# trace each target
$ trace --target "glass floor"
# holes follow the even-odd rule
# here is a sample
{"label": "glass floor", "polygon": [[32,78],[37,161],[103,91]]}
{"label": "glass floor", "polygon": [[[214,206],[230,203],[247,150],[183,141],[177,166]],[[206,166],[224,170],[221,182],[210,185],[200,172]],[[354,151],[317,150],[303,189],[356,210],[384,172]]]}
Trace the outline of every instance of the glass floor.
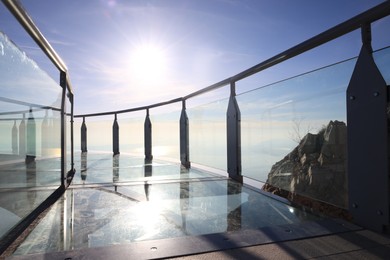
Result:
{"label": "glass floor", "polygon": [[[45,216],[15,251],[13,255],[42,254],[73,250],[81,250],[120,245],[138,246],[136,252],[142,253],[141,247],[149,251],[157,251],[158,245],[169,243],[175,245],[171,251],[157,257],[162,257],[200,252],[253,244],[266,243],[278,240],[292,239],[325,234],[332,232],[345,230],[344,226],[296,208],[266,195],[258,189],[232,181],[223,176],[193,168],[189,170],[183,169],[177,164],[155,160],[146,163],[144,159],[126,155],[96,154],[89,153],[75,156],[76,172],[71,185],[62,197],[50,208]],[[151,255],[143,254],[146,259]],[[147,247],[140,246],[147,242]]]}
{"label": "glass floor", "polygon": [[7,233],[11,228],[24,218],[43,202],[43,201],[59,187],[61,182],[60,177],[60,158],[42,159],[26,164],[24,158],[16,155],[0,155],[0,218],[1,222],[0,227],[0,237]]}

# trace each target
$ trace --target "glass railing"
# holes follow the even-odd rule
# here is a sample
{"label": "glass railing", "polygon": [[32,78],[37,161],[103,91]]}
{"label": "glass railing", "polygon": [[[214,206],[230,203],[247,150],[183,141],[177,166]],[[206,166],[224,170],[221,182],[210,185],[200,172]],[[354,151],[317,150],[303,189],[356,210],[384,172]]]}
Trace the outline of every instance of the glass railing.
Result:
{"label": "glass railing", "polygon": [[352,59],[263,87],[241,94],[237,98],[241,110],[242,172],[244,176],[258,180],[279,188],[307,196],[343,207],[347,207],[346,172],[347,147],[346,108],[345,93],[357,59]]}
{"label": "glass railing", "polygon": [[197,163],[203,165],[226,171],[227,169],[227,153],[226,120],[226,112],[228,101],[228,99],[224,99],[213,102],[197,106],[187,109],[187,112],[189,120],[190,155],[191,162]]}
{"label": "glass railing", "polygon": [[390,47],[388,47],[380,50],[376,51],[373,53],[373,57],[383,77],[387,84],[388,85],[390,85]]}
{"label": "glass railing", "polygon": [[[263,189],[272,192],[278,189],[344,208],[348,208],[347,151],[347,129],[346,100],[345,95],[357,58],[353,58],[318,69],[245,92],[236,96],[241,116],[240,120],[241,140],[241,175],[266,184]],[[189,121],[189,157],[191,162],[220,170],[227,171],[227,126],[226,115],[229,99],[225,98],[209,103],[192,106],[186,109]],[[152,124],[152,153],[154,157],[179,159],[179,121],[180,115],[178,102],[163,107],[174,112],[159,114],[154,114],[161,106],[151,109],[149,118]],[[144,156],[144,134],[145,112],[142,110],[137,112],[125,113],[117,116],[120,130],[120,151],[139,156]],[[113,120],[102,116],[87,117],[88,139],[88,151],[112,152],[112,142],[110,138],[101,139],[102,134],[112,133]],[[374,57],[383,75],[389,81],[389,48],[374,52]],[[138,114],[132,117],[132,113]]]}
{"label": "glass railing", "polygon": [[[140,111],[138,112],[118,115],[120,152],[123,153],[128,153],[135,156],[140,157],[144,157],[144,129],[145,111]],[[113,123],[111,119],[110,125],[112,126]],[[112,151],[112,146],[111,149],[108,151]]]}
{"label": "glass railing", "polygon": [[181,103],[174,103],[170,105],[164,107],[169,111],[173,112],[166,112],[157,114],[159,108],[150,110],[151,119],[153,130],[152,128],[153,154],[153,158],[160,159],[166,159],[175,161],[179,162],[180,155],[179,146],[180,139],[179,134],[179,129],[178,120],[180,119],[181,107]]}
{"label": "glass railing", "polygon": [[[152,126],[153,158],[159,159],[165,159],[179,161],[179,127],[177,123],[180,117],[180,107],[173,103],[170,107],[174,112],[160,113],[154,114],[152,109],[149,116]],[[117,122],[119,129],[119,153],[124,153],[136,156],[144,157],[144,135],[145,111],[135,111],[137,112],[125,113],[117,115]],[[112,137],[114,120],[113,116],[100,116],[96,117],[88,117],[84,119],[85,124],[87,131],[87,147],[88,152],[97,152],[108,153],[113,152],[113,142]],[[75,118],[75,149],[80,151],[81,143],[81,132],[82,118]],[[105,136],[108,138],[101,138]]]}
{"label": "glass railing", "polygon": [[[70,98],[73,96],[70,85],[65,72],[61,72],[62,82],[57,82],[20,48],[16,46],[0,28],[0,169],[0,218],[2,222],[0,226],[0,251],[4,250],[31,222],[40,213],[50,205],[49,198],[52,198],[51,204],[65,189],[66,184],[65,177],[73,171],[71,151],[71,138],[66,138],[66,133],[71,133],[71,125],[62,123],[70,120],[73,105]],[[43,54],[50,58],[45,61],[51,64],[52,69],[62,68],[58,58],[46,41],[47,46],[40,45],[44,39],[37,29],[34,34],[30,31],[30,35],[40,46]],[[31,21],[23,21],[31,27],[27,31],[36,29]],[[25,15],[24,10],[20,8],[19,15]],[[66,104],[67,110],[64,109],[63,99]],[[68,119],[65,115],[66,111],[70,115]],[[27,38],[20,35],[20,40]],[[69,156],[62,155],[69,151]],[[62,90],[67,88],[67,94]],[[31,40],[28,35],[27,41]],[[51,52],[51,56],[47,53]]]}
{"label": "glass railing", "polygon": [[0,33],[0,83],[1,87],[0,102],[1,106],[0,115],[0,180],[1,203],[0,207],[2,219],[6,219],[2,224],[0,230],[0,238],[4,235],[15,225],[29,214],[55,190],[61,185],[61,119],[60,115],[62,88],[44,72],[40,69],[36,63],[10,41],[5,34]]}

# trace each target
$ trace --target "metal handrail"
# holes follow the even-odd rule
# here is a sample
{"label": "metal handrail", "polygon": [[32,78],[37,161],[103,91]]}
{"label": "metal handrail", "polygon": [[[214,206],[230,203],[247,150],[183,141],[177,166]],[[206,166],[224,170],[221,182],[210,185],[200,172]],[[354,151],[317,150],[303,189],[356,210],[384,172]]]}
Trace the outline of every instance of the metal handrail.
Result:
{"label": "metal handrail", "polygon": [[156,103],[152,105],[116,111],[99,113],[75,115],[75,117],[87,117],[107,115],[130,112],[161,106],[189,99],[211,91],[220,88],[248,77],[252,75],[275,65],[292,58],[307,51],[315,48],[339,37],[380,19],[390,14],[390,1],[386,1],[352,18],[329,29],[293,47],[270,58],[233,76],[189,94],[183,97],[164,102]]}
{"label": "metal handrail", "polygon": [[138,111],[145,110],[161,106],[168,105],[173,103],[182,102],[183,98],[177,98],[168,101],[156,103],[148,106],[144,106],[127,109],[115,111],[106,112],[96,113],[86,114],[78,115],[74,115],[75,118],[86,117],[101,116],[117,114],[132,112]]}

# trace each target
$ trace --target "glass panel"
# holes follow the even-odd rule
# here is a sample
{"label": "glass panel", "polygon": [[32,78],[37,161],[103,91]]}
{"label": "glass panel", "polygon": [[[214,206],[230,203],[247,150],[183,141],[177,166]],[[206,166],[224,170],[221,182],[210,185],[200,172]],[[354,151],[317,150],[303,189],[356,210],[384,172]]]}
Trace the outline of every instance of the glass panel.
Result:
{"label": "glass panel", "polygon": [[190,157],[190,161],[196,163],[227,171],[227,153],[226,146],[227,148],[226,131],[226,114],[228,103],[228,99],[223,99],[218,101],[187,109],[187,113],[189,120]]}
{"label": "glass panel", "polygon": [[136,156],[144,157],[144,124],[146,113],[145,111],[139,111],[137,112],[127,113],[118,115],[119,133],[119,137],[120,151],[122,153],[129,153]]}
{"label": "glass panel", "polygon": [[261,88],[237,96],[241,112],[242,170],[244,176],[268,183],[275,187],[310,197],[343,207],[347,207],[346,156],[346,101],[345,94],[356,60],[353,59]]}
{"label": "glass panel", "polygon": [[388,16],[376,21],[371,24],[372,44],[373,49],[376,50],[389,46],[390,42],[390,36],[388,33],[388,28],[390,28],[390,16]]}
{"label": "glass panel", "polygon": [[174,112],[171,112],[162,114],[158,114],[159,107],[150,111],[151,120],[152,124],[152,142],[153,146],[152,151],[154,158],[169,158],[170,160],[179,161],[180,159],[180,127],[179,123],[181,112],[181,103],[178,103],[163,107],[167,109]]}
{"label": "glass panel", "polygon": [[15,46],[4,34],[0,33],[0,84],[1,88],[0,103],[0,219],[4,220],[1,225],[0,232],[1,237],[49,196],[60,184],[61,173],[60,152],[60,133],[61,129],[60,118],[61,88],[24,53]]}
{"label": "glass panel", "polygon": [[374,52],[373,56],[376,63],[379,69],[387,84],[388,85],[390,85],[390,47],[387,47],[387,48]]}
{"label": "glass panel", "polygon": [[74,118],[74,152],[81,152],[81,132],[82,118]]}
{"label": "glass panel", "polygon": [[[6,36],[0,32],[0,67],[2,68],[1,75],[1,85],[2,89],[1,94],[1,99],[9,99],[21,101],[27,103],[26,106],[40,107],[44,106],[51,107],[60,108],[61,100],[61,92],[56,82],[43,71],[38,66],[34,61],[27,57],[27,55],[16,47]],[[10,109],[5,105],[1,110],[6,111]]]}
{"label": "glass panel", "polygon": [[[24,106],[17,105],[13,105],[15,111],[0,112],[0,154],[12,154],[24,157],[26,154],[37,157],[60,156],[60,112],[56,109],[32,109],[31,112]],[[0,107],[6,106],[11,109],[9,102],[0,102]]]}
{"label": "glass panel", "polygon": [[99,151],[100,152],[112,152],[112,128],[114,117],[113,115],[111,116],[85,118],[87,119],[85,121],[87,129],[87,145],[88,151],[95,152]]}

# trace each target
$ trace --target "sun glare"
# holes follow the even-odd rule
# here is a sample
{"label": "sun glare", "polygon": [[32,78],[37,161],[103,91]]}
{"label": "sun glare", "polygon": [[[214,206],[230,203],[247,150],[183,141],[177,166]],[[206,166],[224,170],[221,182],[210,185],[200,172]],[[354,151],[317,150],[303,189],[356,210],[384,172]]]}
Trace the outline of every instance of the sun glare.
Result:
{"label": "sun glare", "polygon": [[138,83],[145,84],[155,84],[163,81],[166,75],[167,69],[167,59],[165,51],[161,48],[157,46],[150,44],[147,44],[136,47],[133,51],[130,58],[131,68],[131,75]]}

